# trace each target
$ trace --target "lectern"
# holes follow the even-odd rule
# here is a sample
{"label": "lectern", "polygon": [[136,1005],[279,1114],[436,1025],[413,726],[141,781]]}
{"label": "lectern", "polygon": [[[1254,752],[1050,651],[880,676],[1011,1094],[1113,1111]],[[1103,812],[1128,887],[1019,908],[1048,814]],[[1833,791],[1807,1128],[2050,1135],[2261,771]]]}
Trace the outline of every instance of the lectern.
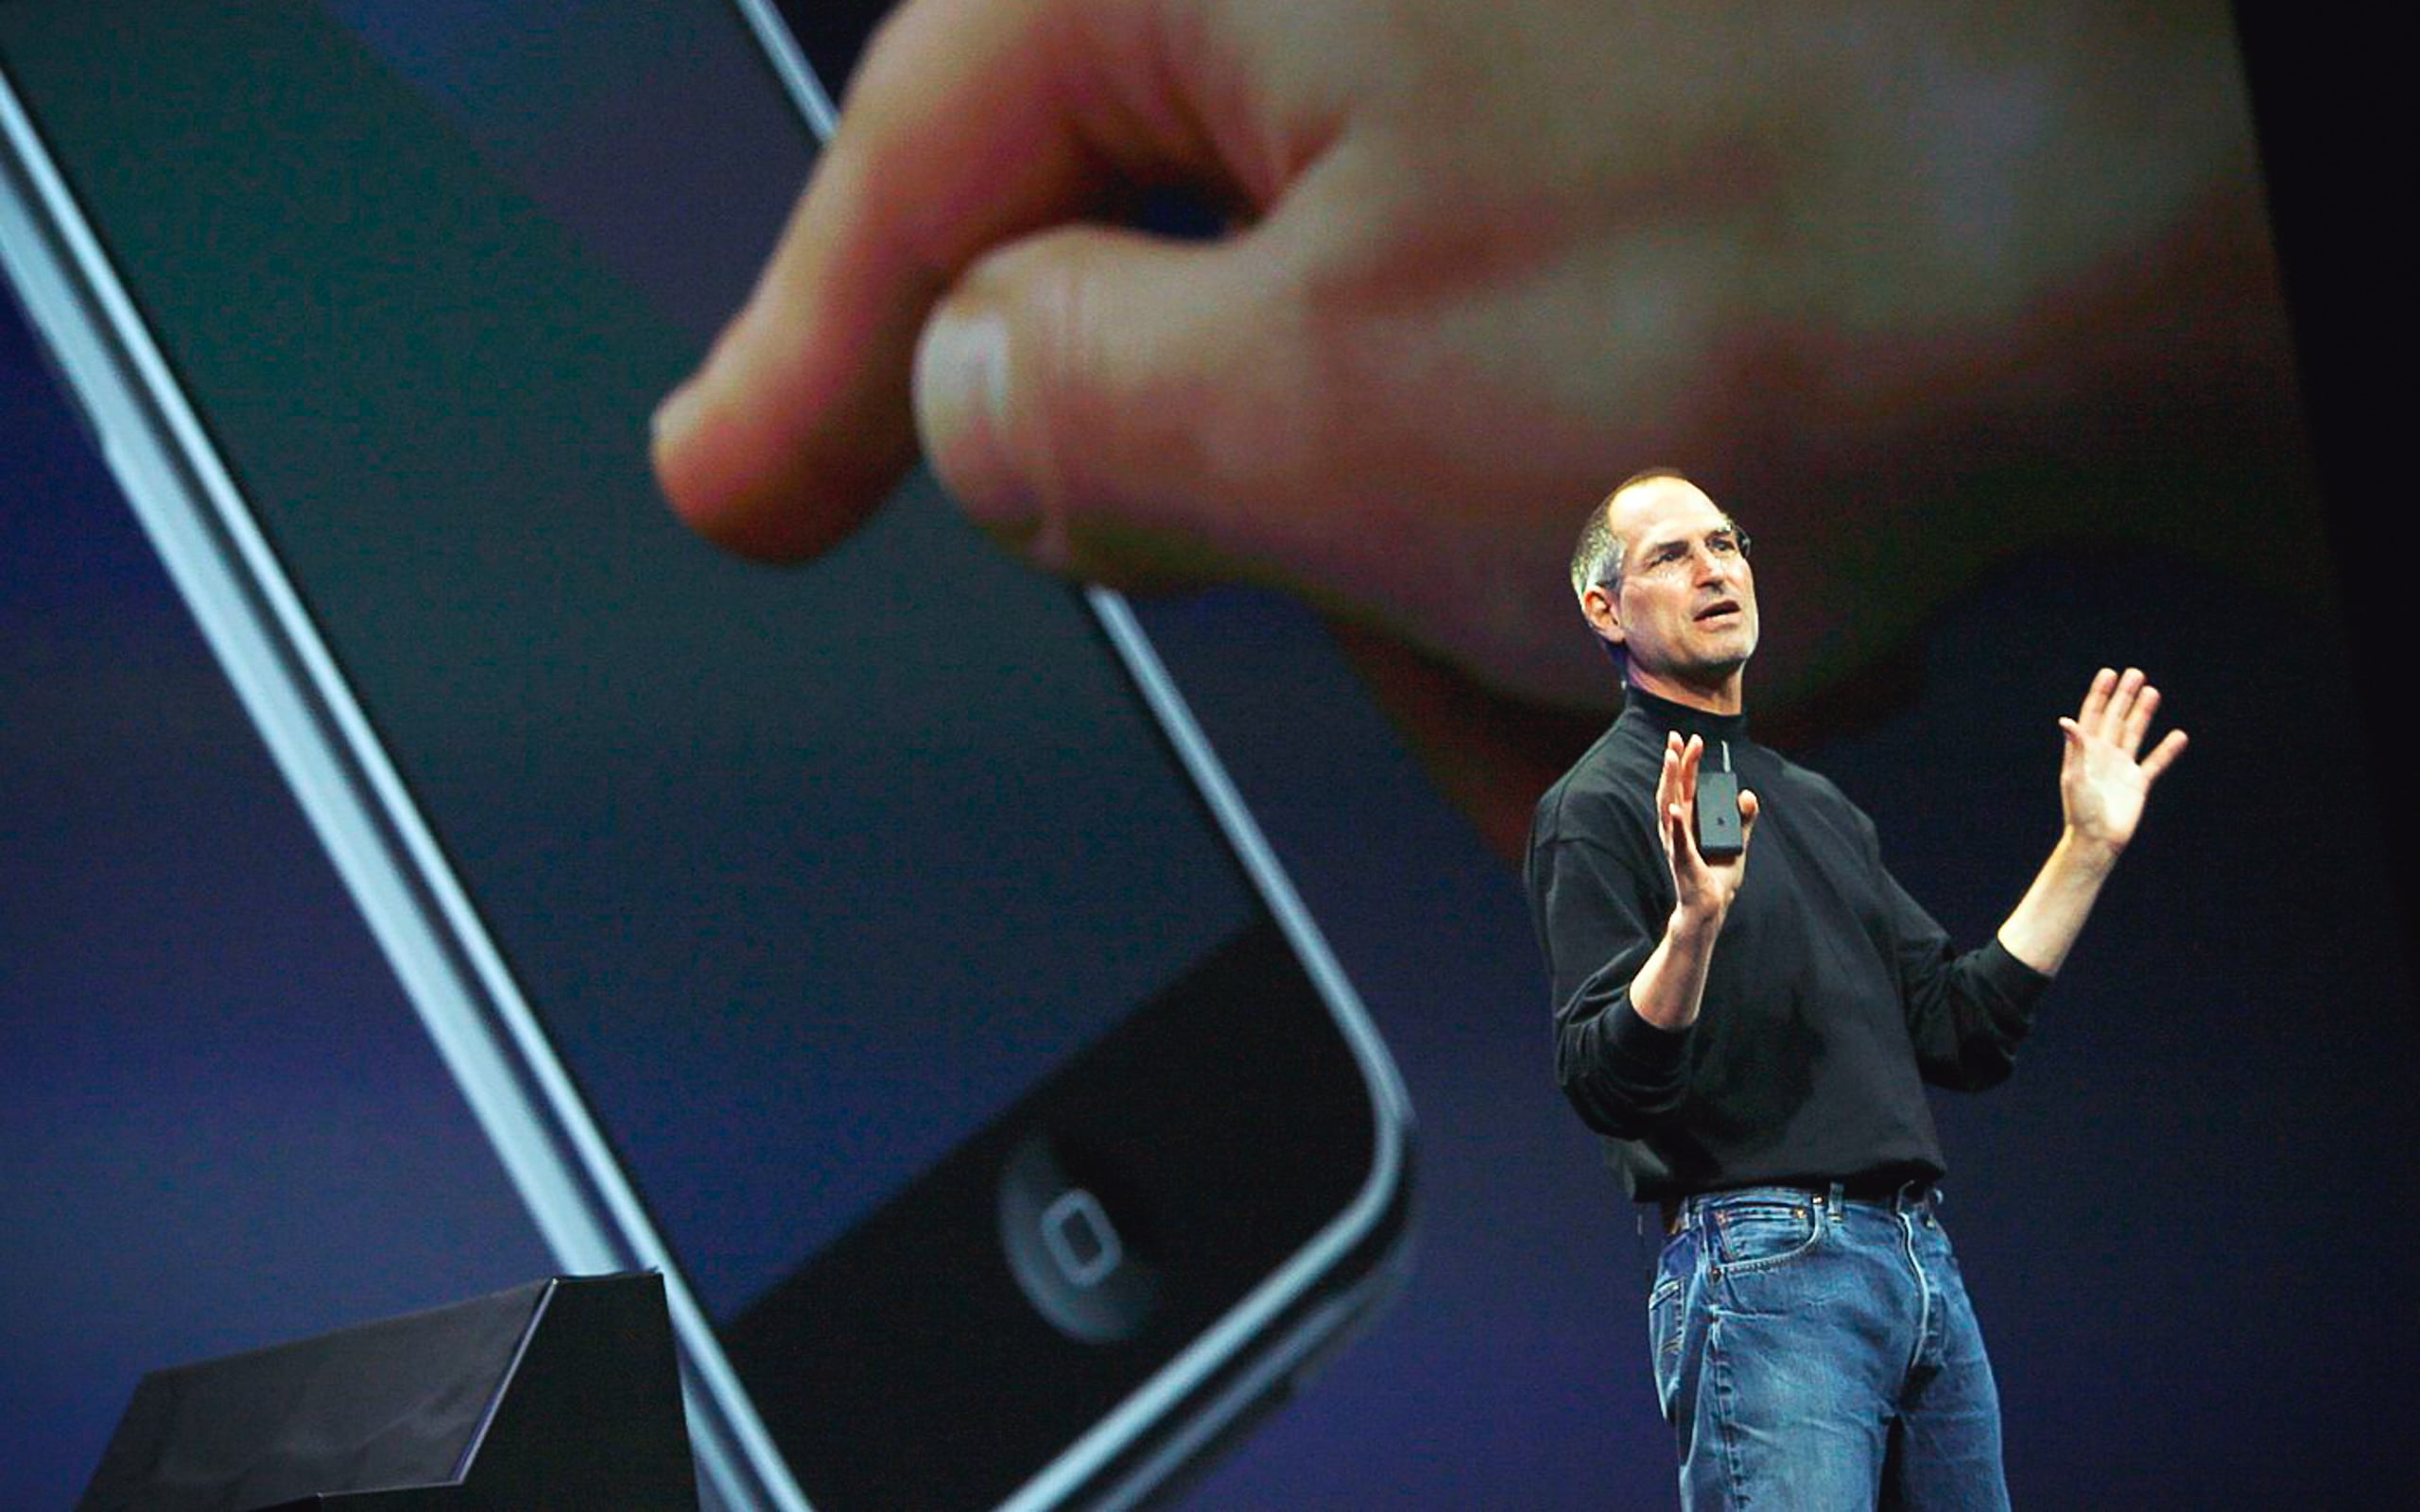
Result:
{"label": "lectern", "polygon": [[547,1280],[461,1303],[145,1376],[77,1510],[80,1512],[291,1512],[317,1507],[356,1512],[697,1512],[698,1501],[662,1279],[652,1273]]}

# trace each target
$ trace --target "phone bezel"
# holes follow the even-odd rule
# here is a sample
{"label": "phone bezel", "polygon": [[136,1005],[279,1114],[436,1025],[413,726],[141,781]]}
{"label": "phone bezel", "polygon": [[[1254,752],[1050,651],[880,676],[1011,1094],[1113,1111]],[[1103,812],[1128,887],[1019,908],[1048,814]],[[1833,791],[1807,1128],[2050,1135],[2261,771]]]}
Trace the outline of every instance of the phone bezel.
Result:
{"label": "phone bezel", "polygon": [[[284,571],[0,64],[0,257],[106,460],[555,1255],[568,1270],[661,1269],[683,1349],[694,1440],[704,1478],[732,1504],[807,1507],[673,1260],[386,755]],[[1285,1263],[1000,1504],[1019,1508],[1060,1505],[1080,1495],[1130,1500],[1225,1427],[1291,1362],[1312,1354],[1392,1285],[1407,1200],[1409,1102],[1374,1028],[1123,599],[1097,587],[1083,596],[1329,1015],[1361,1074],[1373,1125],[1371,1165],[1354,1199]],[[730,0],[818,138],[829,137],[833,111],[805,61],[764,0]]]}

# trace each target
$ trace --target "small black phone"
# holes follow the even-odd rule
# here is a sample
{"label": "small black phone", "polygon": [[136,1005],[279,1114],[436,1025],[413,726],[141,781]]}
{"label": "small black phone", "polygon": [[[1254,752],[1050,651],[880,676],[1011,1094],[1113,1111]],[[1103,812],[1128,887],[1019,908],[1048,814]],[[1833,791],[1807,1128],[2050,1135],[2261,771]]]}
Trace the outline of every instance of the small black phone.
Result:
{"label": "small black phone", "polygon": [[732,560],[683,531],[657,498],[646,460],[646,418],[746,293],[832,121],[828,94],[763,0],[608,0],[429,7],[411,0],[9,0],[0,13],[0,257],[124,489],[564,1268],[664,1272],[705,1494],[730,1509],[1127,1506],[1231,1435],[1364,1321],[1400,1280],[1409,1185],[1409,1107],[1378,1037],[1121,599],[1041,577],[992,549],[921,472],[853,540],[804,570]]}
{"label": "small black phone", "polygon": [[1695,800],[1696,842],[1700,854],[1708,861],[1725,861],[1737,858],[1744,850],[1742,819],[1738,802],[1739,787],[1736,773],[1727,769],[1711,769],[1702,764],[1697,778]]}

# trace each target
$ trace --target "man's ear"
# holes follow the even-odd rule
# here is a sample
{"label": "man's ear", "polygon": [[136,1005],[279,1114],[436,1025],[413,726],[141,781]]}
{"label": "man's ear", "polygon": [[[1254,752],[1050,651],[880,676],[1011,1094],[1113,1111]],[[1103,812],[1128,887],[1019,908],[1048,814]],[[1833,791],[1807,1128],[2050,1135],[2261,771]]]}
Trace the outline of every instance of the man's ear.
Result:
{"label": "man's ear", "polygon": [[1625,637],[1619,618],[1617,602],[1610,589],[1604,585],[1596,585],[1587,590],[1582,600],[1582,613],[1600,637],[1617,645],[1623,644]]}

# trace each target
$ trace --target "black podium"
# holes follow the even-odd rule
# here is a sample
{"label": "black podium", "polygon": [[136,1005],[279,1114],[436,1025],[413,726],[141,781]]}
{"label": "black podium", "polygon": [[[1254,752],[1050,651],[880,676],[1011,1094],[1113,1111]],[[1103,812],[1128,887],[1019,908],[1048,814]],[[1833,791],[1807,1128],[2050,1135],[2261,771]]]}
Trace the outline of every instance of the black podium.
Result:
{"label": "black podium", "polygon": [[282,1512],[322,1507],[351,1512],[503,1512],[511,1509],[697,1512],[698,1499],[661,1277],[635,1274],[544,1280],[466,1302],[145,1376],[78,1507],[78,1512]]}

